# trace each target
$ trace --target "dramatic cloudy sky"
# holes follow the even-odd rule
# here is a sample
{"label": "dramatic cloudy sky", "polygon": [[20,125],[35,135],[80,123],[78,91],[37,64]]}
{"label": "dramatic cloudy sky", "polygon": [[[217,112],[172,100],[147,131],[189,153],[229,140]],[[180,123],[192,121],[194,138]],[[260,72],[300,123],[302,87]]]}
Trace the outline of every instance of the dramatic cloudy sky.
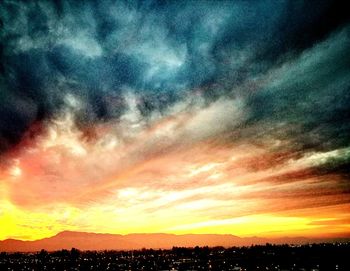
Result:
{"label": "dramatic cloudy sky", "polygon": [[347,9],[338,1],[141,1],[5,1],[0,6],[0,238],[35,239],[52,235],[63,230],[118,233],[146,232],[193,233],[229,233],[241,236],[344,236],[350,234],[350,56],[350,24]]}

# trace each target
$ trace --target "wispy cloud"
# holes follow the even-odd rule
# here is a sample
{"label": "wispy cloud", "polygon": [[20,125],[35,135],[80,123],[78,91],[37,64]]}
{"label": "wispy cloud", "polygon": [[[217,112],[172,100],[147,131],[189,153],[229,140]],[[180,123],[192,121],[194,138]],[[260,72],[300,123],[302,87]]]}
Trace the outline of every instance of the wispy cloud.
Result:
{"label": "wispy cloud", "polygon": [[[45,2],[21,3],[6,1],[0,4],[2,52],[0,81],[2,104],[0,111],[0,220],[7,225],[0,236],[49,234],[64,229],[116,232],[210,232],[276,235],[283,233],[315,235],[323,233],[332,227],[335,233],[344,231],[348,228],[349,186],[349,124],[347,118],[349,111],[350,62],[346,56],[349,50],[349,25],[344,17],[329,21],[329,27],[320,24],[334,8],[328,0],[311,9],[307,3],[256,1],[253,7],[243,2],[195,2],[159,5],[155,2],[144,3],[108,2],[79,4],[65,2],[54,4]],[[26,228],[30,223],[35,229]]]}

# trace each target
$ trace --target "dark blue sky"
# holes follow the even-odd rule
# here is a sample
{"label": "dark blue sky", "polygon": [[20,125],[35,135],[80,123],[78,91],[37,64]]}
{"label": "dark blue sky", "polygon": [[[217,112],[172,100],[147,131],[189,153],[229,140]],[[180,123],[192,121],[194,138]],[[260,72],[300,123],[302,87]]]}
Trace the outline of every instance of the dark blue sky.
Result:
{"label": "dark blue sky", "polygon": [[[193,93],[198,93],[210,103],[222,97],[243,96],[250,108],[250,114],[245,125],[283,123],[301,123],[304,130],[294,136],[301,148],[318,148],[348,145],[349,123],[349,74],[350,62],[347,57],[349,50],[349,17],[341,1],[317,1],[104,1],[2,1],[0,5],[1,30],[0,121],[0,150],[6,151],[17,143],[32,123],[51,118],[66,106],[65,97],[69,94],[83,100],[86,106],[77,115],[77,121],[83,125],[117,119],[123,114],[125,107],[124,93],[131,91],[139,96],[138,106],[142,114],[146,117],[154,111],[161,112],[171,105]],[[279,78],[268,78],[275,69],[281,69]],[[307,56],[313,47],[312,56]],[[318,135],[307,136],[312,132]]]}

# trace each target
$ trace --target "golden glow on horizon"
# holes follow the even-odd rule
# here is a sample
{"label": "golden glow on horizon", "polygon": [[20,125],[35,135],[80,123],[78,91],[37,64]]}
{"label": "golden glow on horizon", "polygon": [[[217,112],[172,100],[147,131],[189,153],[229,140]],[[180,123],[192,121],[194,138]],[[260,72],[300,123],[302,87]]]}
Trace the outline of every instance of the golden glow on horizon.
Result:
{"label": "golden glow on horizon", "polygon": [[[327,222],[332,221],[341,214],[334,213],[334,217],[324,217],[328,213],[333,212],[334,208],[325,209],[326,214],[319,213],[319,217],[312,216],[308,217],[293,217],[284,215],[273,214],[253,215],[227,219],[209,220],[194,214],[179,218],[176,214],[170,214],[168,210],[158,213],[156,217],[152,217],[141,210],[133,210],[128,214],[128,210],[115,211],[107,207],[97,206],[82,210],[67,206],[55,211],[46,210],[28,212],[19,209],[9,203],[1,202],[2,212],[0,216],[0,240],[10,238],[25,240],[34,240],[52,236],[64,230],[121,234],[136,233],[173,233],[177,234],[198,233],[232,234],[242,237],[258,236],[263,237],[293,237],[297,236],[322,237],[342,235],[350,230],[350,223],[344,224],[340,223],[327,225]],[[325,222],[325,226],[319,222]],[[122,213],[122,217],[117,215]]]}
{"label": "golden glow on horizon", "polygon": [[344,191],[347,184],[338,175],[317,175],[311,170],[311,166],[326,164],[329,160],[348,158],[350,147],[329,152],[308,153],[298,158],[289,158],[288,154],[271,151],[275,144],[268,138],[264,144],[256,145],[245,142],[225,144],[214,139],[216,133],[224,131],[224,126],[234,127],[239,120],[232,121],[227,118],[225,110],[240,118],[244,109],[240,101],[219,101],[208,107],[195,106],[197,111],[180,113],[187,105],[177,105],[169,111],[167,117],[154,116],[149,123],[145,124],[133,106],[117,124],[107,124],[94,127],[95,138],[86,140],[82,131],[75,127],[71,114],[63,114],[60,119],[48,123],[47,131],[30,144],[7,158],[9,166],[0,169],[0,239],[12,238],[26,240],[32,240],[50,236],[65,230],[122,234],[135,233],[214,233],[264,237],[305,236],[341,236],[350,232],[350,204]]}
{"label": "golden glow on horizon", "polygon": [[[349,216],[343,211],[350,205],[322,208],[315,214],[315,210],[309,210],[309,214],[302,214],[298,216],[292,216],[288,213],[251,215],[225,219],[213,219],[200,212],[195,212],[216,205],[213,201],[188,202],[183,206],[173,206],[169,208],[160,209],[156,212],[150,213],[144,211],[158,204],[151,202],[139,206],[136,201],[156,196],[145,193],[139,197],[136,191],[130,190],[120,191],[121,200],[130,196],[135,197],[134,207],[128,206],[117,208],[110,202],[106,202],[102,205],[98,204],[82,209],[66,205],[57,206],[50,208],[30,211],[19,208],[8,202],[2,201],[0,205],[1,212],[0,217],[0,239],[11,238],[25,240],[34,240],[48,237],[65,230],[122,234],[135,233],[173,233],[177,234],[198,233],[232,234],[243,237],[256,236],[262,237],[307,236],[320,237],[342,235],[350,230]],[[182,198],[175,194],[171,197],[159,195],[160,203],[164,204]],[[345,218],[337,223],[339,217]],[[331,221],[336,223],[327,224]],[[163,198],[168,197],[167,201]]]}

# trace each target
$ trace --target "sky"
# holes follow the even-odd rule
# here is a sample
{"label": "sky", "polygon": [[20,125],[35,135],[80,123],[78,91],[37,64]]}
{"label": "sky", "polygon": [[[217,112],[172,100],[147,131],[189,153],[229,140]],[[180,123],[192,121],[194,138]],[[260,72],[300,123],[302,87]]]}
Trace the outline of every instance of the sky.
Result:
{"label": "sky", "polygon": [[267,237],[341,237],[350,235],[350,57],[350,17],[342,1],[321,0],[317,1],[31,1],[5,1],[0,4],[0,239],[12,238],[24,240],[33,240],[54,235],[65,230],[104,233],[209,233]]}

